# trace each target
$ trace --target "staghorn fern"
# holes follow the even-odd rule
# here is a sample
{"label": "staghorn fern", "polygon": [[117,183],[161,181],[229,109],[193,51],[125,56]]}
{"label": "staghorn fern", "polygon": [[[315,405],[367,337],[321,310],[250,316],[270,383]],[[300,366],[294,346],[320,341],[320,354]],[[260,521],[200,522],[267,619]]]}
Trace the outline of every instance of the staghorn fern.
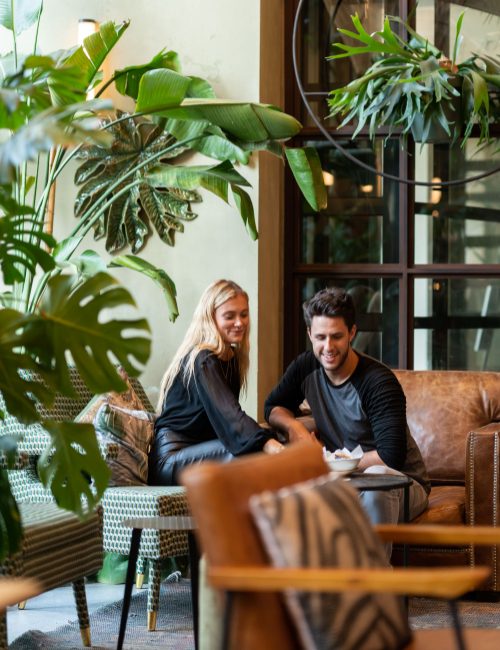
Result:
{"label": "staghorn fern", "polygon": [[[125,190],[100,215],[93,225],[95,239],[106,238],[106,251],[115,252],[129,246],[134,254],[143,248],[150,234],[152,225],[162,240],[173,247],[175,232],[184,232],[184,221],[192,221],[198,215],[191,210],[191,203],[202,201],[198,191],[175,188],[156,188],[146,181],[146,173],[163,160],[175,158],[190,148],[183,146],[175,147],[176,139],[164,130],[164,126],[137,116],[127,118],[128,114],[118,111],[116,121],[107,120],[105,126],[114,139],[110,148],[91,145],[83,147],[77,157],[86,160],[76,171],[75,183],[81,186],[75,202],[75,216],[87,221],[96,215],[95,206]],[[139,181],[127,191],[126,187],[135,181]],[[164,151],[161,157],[156,156]]]}

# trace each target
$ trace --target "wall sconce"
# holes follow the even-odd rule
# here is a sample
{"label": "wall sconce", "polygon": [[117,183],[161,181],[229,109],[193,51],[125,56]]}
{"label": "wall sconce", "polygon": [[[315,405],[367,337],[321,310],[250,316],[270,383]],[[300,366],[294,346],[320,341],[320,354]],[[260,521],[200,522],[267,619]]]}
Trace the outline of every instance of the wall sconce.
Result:
{"label": "wall sconce", "polygon": [[78,44],[82,45],[85,38],[98,31],[99,25],[96,20],[87,18],[83,18],[78,20]]}
{"label": "wall sconce", "polygon": [[[99,28],[99,23],[93,19],[84,18],[78,20],[78,45],[83,46],[84,39],[89,36],[97,32]],[[90,88],[87,93],[87,99],[89,100],[95,98],[95,92],[94,88]]]}
{"label": "wall sconce", "polygon": [[369,194],[369,193],[373,192],[374,187],[373,184],[364,184],[360,186],[360,190],[365,194]]}
{"label": "wall sconce", "polygon": [[326,171],[322,171],[323,181],[325,186],[330,187],[334,185],[334,177],[331,173]]}
{"label": "wall sconce", "polygon": [[[431,187],[430,196],[430,203],[436,205],[434,204],[438,204],[441,200],[442,196],[442,189],[439,187]],[[432,179],[432,183],[441,183],[442,179],[439,177],[433,177]]]}

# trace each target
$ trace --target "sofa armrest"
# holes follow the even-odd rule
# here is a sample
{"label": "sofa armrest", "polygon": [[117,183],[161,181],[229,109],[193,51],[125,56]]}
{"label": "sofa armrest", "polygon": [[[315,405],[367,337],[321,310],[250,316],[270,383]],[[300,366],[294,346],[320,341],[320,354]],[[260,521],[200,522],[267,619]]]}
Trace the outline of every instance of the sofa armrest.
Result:
{"label": "sofa armrest", "polygon": [[498,490],[500,475],[500,422],[490,424],[469,433],[467,440],[465,477],[466,481],[466,523],[470,525],[479,525],[500,526],[498,515]]}
{"label": "sofa armrest", "polygon": [[[500,514],[499,510],[500,500],[499,492],[500,482],[500,422],[489,424],[468,434],[466,454],[466,524],[474,526],[483,525],[500,527]],[[500,546],[471,547],[471,561],[473,565],[486,565],[492,567],[491,584],[488,588],[498,591],[500,587]]]}

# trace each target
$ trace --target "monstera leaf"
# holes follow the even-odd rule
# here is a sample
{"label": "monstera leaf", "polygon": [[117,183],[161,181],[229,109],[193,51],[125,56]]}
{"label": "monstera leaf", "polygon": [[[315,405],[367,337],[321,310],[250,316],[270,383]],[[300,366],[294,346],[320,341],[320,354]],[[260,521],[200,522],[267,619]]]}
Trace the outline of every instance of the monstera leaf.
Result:
{"label": "monstera leaf", "polygon": [[[0,309],[0,392],[3,397],[7,410],[22,422],[27,423],[36,422],[39,418],[35,406],[35,400],[50,404],[53,394],[45,384],[32,380],[32,372],[37,372],[39,376],[44,377],[43,369],[28,351],[30,344],[30,337],[26,334],[33,317],[24,315],[13,309]],[[44,342],[40,340],[40,345],[43,346]]]}
{"label": "monstera leaf", "polygon": [[[41,317],[33,326],[36,339],[48,349],[52,358],[53,370],[57,377],[58,383],[68,395],[72,393],[67,357],[69,353],[86,385],[97,394],[111,389],[121,391],[126,388],[116,371],[116,363],[122,365],[128,374],[136,375],[140,372],[131,359],[143,364],[147,361],[150,351],[150,339],[138,334],[128,335],[132,331],[150,332],[146,319],[101,321],[103,309],[111,309],[125,305],[136,305],[128,290],[118,285],[113,277],[105,273],[99,273],[93,277],[75,286],[72,276],[57,276],[50,280],[39,310]],[[38,354],[43,354],[43,350],[38,350]]]}
{"label": "monstera leaf", "polygon": [[38,469],[39,475],[45,487],[51,490],[56,501],[59,506],[70,510],[81,516],[88,510],[93,510],[101,498],[108,483],[110,471],[100,453],[93,425],[71,422],[58,422],[46,419],[42,424],[51,437],[51,442],[40,457],[38,463]]}
{"label": "monstera leaf", "polygon": [[[78,156],[86,160],[78,169],[75,175],[75,184],[81,185],[75,204],[75,216],[88,220],[96,206],[105,199],[114,199],[94,224],[94,235],[97,240],[106,236],[106,249],[112,253],[129,246],[135,254],[145,245],[152,225],[165,243],[174,245],[174,232],[183,232],[183,222],[192,220],[197,216],[191,209],[191,203],[201,201],[201,197],[196,190],[187,190],[166,187],[160,190],[145,181],[148,171],[161,159],[173,159],[185,151],[188,147],[176,145],[175,138],[158,125],[141,117],[129,117],[110,125],[108,131],[113,135],[113,143],[110,149],[97,146],[83,147]],[[127,117],[124,113],[118,112],[118,118]]]}

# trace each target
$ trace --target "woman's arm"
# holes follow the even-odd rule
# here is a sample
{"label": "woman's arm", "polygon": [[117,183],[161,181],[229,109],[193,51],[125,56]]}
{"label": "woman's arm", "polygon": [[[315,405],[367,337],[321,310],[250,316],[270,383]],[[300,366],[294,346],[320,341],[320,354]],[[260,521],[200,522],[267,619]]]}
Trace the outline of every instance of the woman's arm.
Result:
{"label": "woman's arm", "polygon": [[[211,354],[196,361],[195,368],[195,386],[208,418],[218,437],[231,454],[236,456],[252,452],[263,450],[267,442],[272,440],[277,443],[274,432],[259,426],[257,422],[243,411],[238,400],[232,392],[224,377],[219,363],[215,355]],[[275,449],[276,445],[268,445],[267,450]]]}

